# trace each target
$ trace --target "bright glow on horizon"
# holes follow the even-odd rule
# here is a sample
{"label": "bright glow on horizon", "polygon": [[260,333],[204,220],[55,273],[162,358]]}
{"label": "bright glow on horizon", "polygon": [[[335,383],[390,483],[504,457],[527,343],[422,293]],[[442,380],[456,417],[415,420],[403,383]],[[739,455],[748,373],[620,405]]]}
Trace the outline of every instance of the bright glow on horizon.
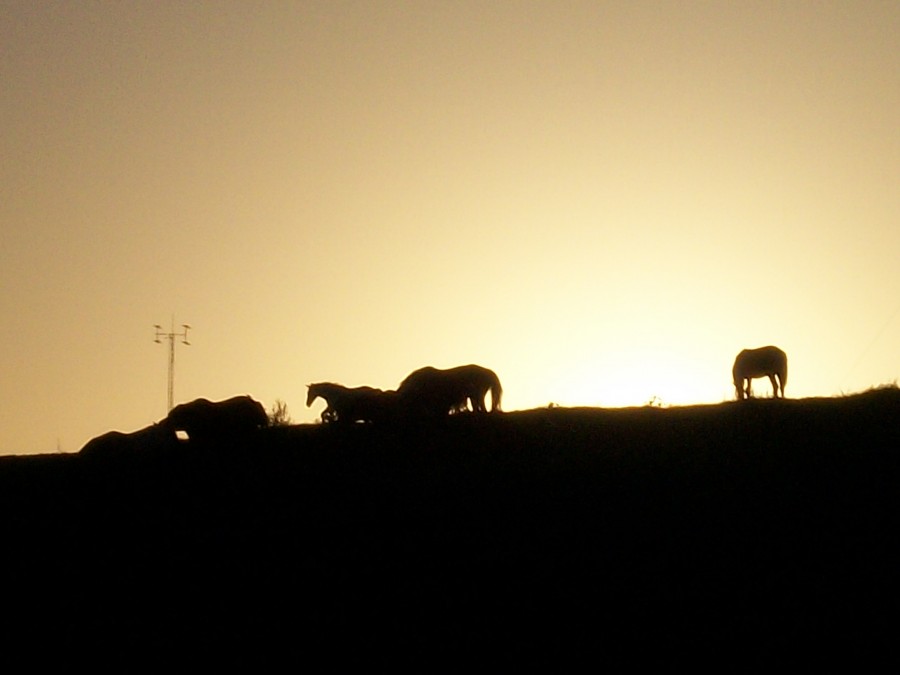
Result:
{"label": "bright glow on horizon", "polygon": [[886,2],[756,4],[528,1],[512,3],[215,4],[13,4],[0,22],[2,59],[0,245],[3,376],[0,380],[0,455],[75,450],[106,430],[134,431],[166,415],[167,349],[153,343],[153,324],[190,323],[192,345],[176,348],[176,400],[249,394],[269,408],[280,398],[296,423],[312,422],[322,410],[305,408],[306,383],[322,380],[392,389],[416,367],[480,363],[500,375],[507,411],[547,406],[717,403],[734,397],[729,369],[741,348],[776,344],[789,354],[788,398],[839,395],[896,381],[900,370],[900,277],[897,272],[900,159],[899,4]]}

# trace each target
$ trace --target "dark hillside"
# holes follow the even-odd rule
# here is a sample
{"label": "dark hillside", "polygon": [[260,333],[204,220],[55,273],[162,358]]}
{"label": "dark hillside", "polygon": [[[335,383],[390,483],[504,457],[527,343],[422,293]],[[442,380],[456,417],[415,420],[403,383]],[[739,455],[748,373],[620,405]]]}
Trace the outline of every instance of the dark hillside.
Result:
{"label": "dark hillside", "polygon": [[411,429],[306,425],[266,429],[242,442],[66,456],[0,458],[5,640],[38,636],[57,651],[86,650],[104,658],[120,654],[135,663],[185,652],[199,659],[250,657],[256,663],[391,664],[417,667],[542,665],[575,660],[596,666],[717,663],[730,670],[780,664],[897,662],[894,623],[900,597],[896,544],[900,522],[900,391],[891,387],[845,398],[753,401],[671,409],[544,409],[480,417],[457,414],[438,427]]}

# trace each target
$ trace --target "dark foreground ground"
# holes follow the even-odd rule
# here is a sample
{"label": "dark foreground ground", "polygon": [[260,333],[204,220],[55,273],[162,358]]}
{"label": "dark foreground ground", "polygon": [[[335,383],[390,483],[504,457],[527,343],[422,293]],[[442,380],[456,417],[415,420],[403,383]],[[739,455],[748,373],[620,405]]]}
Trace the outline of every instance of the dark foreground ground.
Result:
{"label": "dark foreground ground", "polygon": [[1,614],[3,651],[23,650],[35,661],[61,656],[132,666],[158,661],[181,666],[222,662],[321,667],[372,666],[501,670],[583,663],[590,670],[715,665],[728,672],[792,666],[898,664],[900,391],[890,388],[837,399],[767,400],[673,409],[549,409],[476,417],[456,415],[439,429],[378,429],[359,425],[345,430],[312,425],[267,429],[242,442],[154,451],[0,458]]}

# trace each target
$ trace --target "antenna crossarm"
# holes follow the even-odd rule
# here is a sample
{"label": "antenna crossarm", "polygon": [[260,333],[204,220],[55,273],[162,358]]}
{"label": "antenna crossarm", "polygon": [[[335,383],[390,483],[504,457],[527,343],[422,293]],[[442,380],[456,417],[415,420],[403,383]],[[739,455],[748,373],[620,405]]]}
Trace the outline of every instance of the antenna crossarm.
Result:
{"label": "antenna crossarm", "polygon": [[174,405],[174,374],[175,352],[175,338],[181,338],[184,345],[188,345],[192,344],[187,340],[188,331],[191,325],[186,324],[182,324],[184,331],[180,333],[174,332],[174,327],[168,332],[164,332],[161,325],[155,323],[155,337],[154,341],[158,344],[162,342],[161,338],[168,340],[169,344],[168,367],[168,411],[171,411]]}

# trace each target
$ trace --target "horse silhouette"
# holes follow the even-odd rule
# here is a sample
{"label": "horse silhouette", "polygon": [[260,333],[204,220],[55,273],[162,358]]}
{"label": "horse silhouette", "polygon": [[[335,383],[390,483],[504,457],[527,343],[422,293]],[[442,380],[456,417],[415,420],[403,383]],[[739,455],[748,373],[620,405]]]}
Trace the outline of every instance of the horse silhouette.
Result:
{"label": "horse silhouette", "polygon": [[413,371],[402,381],[397,391],[406,405],[427,416],[441,416],[467,410],[470,402],[474,413],[487,413],[486,394],[491,393],[491,412],[499,411],[501,407],[502,387],[495,371],[473,364],[446,369],[439,369],[429,366]]}
{"label": "horse silhouette", "polygon": [[200,442],[223,439],[243,435],[261,428],[268,426],[268,416],[264,407],[249,396],[236,396],[225,400],[216,402],[201,398],[175,406],[160,424],[168,428],[173,435],[179,432],[185,433],[189,441]]}
{"label": "horse silhouette", "polygon": [[133,452],[142,453],[175,448],[178,442],[177,438],[165,424],[155,423],[146,427],[133,432],[110,431],[91,439],[79,450],[79,454],[86,455],[105,456],[111,454],[126,452]]}
{"label": "horse silhouette", "polygon": [[785,352],[772,345],[753,349],[745,349],[740,352],[735,359],[732,371],[736,395],[739,400],[752,398],[751,380],[755,378],[768,377],[772,385],[774,397],[778,398],[780,388],[780,397],[784,399],[784,389],[787,379],[787,358]]}
{"label": "horse silhouette", "polygon": [[387,391],[367,386],[349,387],[331,382],[319,382],[308,385],[307,408],[318,398],[325,400],[327,405],[321,416],[323,423],[339,422],[344,423],[363,422],[384,423],[396,418],[399,413],[399,399],[396,391]]}

